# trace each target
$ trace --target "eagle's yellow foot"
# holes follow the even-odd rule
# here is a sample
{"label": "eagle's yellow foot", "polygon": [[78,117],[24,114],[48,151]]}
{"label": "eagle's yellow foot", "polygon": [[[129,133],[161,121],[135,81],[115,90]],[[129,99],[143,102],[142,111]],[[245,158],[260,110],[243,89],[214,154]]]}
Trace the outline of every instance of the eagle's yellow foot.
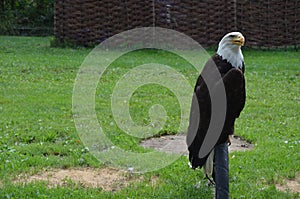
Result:
{"label": "eagle's yellow foot", "polygon": [[228,136],[228,146],[232,145],[231,144],[230,136]]}

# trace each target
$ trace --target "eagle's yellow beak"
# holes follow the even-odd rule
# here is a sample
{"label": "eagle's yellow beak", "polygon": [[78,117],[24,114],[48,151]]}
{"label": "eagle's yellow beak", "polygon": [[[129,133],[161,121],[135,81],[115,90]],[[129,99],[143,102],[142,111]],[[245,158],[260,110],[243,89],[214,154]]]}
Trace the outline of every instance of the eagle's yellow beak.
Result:
{"label": "eagle's yellow beak", "polygon": [[235,44],[242,46],[244,46],[245,39],[243,38],[245,37],[238,35],[240,36],[237,36],[232,39],[232,43]]}

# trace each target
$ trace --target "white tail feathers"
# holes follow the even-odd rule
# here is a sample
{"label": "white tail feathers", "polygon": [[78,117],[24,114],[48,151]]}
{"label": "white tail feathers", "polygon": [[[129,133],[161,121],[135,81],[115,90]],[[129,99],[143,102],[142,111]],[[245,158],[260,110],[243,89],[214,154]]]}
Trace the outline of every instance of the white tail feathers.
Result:
{"label": "white tail feathers", "polygon": [[214,148],[210,153],[210,154],[207,159],[206,162],[203,167],[204,172],[207,176],[211,176],[213,172],[214,152]]}

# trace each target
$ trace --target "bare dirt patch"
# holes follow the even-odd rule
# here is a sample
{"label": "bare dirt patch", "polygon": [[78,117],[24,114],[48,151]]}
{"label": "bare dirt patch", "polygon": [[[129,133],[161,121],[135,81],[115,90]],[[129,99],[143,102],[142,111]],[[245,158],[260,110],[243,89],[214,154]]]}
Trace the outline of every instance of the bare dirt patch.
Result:
{"label": "bare dirt patch", "polygon": [[18,183],[24,184],[33,182],[42,181],[47,183],[48,188],[52,188],[58,186],[68,186],[73,183],[85,187],[96,188],[100,188],[105,191],[116,191],[122,188],[127,186],[130,182],[142,180],[141,176],[136,178],[130,176],[128,172],[118,170],[110,168],[95,169],[93,168],[73,168],[71,169],[54,169],[47,171],[41,172],[37,174],[33,175],[28,175],[22,174],[17,177],[13,182],[17,184]]}
{"label": "bare dirt patch", "polygon": [[[152,138],[145,140],[141,142],[141,145],[146,148],[153,148],[156,150],[160,151],[164,151],[168,153],[176,153],[186,155],[188,154],[186,143],[186,136],[184,135],[166,135],[168,136],[164,136]],[[232,136],[231,139],[231,144],[229,148],[229,152],[236,151],[244,151],[253,149],[254,145],[238,136]]]}
{"label": "bare dirt patch", "polygon": [[276,188],[280,191],[287,192],[285,191],[289,191],[293,192],[298,193],[300,194],[300,174],[298,174],[295,179],[289,180],[290,179],[284,180],[284,184],[276,184]]}
{"label": "bare dirt patch", "polygon": [[[51,188],[59,186],[72,186],[76,185],[84,187],[95,188],[100,188],[105,191],[116,191],[127,186],[132,182],[141,181],[143,180],[143,176],[132,176],[128,171],[124,171],[111,168],[103,168],[99,169],[91,168],[72,168],[68,169],[48,169],[33,175],[27,174],[21,174],[14,179],[12,183],[19,184],[33,183],[36,182],[43,181],[47,184],[48,188]],[[183,154],[187,155],[187,149],[185,139],[185,135],[171,135],[169,136],[164,136],[157,138],[152,138],[144,141],[140,144],[144,147],[150,148],[171,153]],[[236,136],[231,139],[232,143],[229,149],[231,151],[242,151],[252,149],[253,145],[246,141]],[[154,177],[150,179],[149,184],[150,186],[156,184],[157,178]],[[287,182],[287,186],[294,186],[289,184],[292,182]],[[0,187],[2,184],[0,181]],[[294,188],[290,188],[291,190]]]}

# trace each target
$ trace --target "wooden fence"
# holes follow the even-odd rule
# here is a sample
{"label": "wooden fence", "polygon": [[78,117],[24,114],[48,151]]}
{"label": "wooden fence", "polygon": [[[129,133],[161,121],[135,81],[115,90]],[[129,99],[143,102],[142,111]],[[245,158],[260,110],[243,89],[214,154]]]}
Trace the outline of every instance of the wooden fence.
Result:
{"label": "wooden fence", "polygon": [[89,46],[98,44],[105,39],[123,31],[139,27],[147,27],[151,26],[168,28],[176,30],[185,34],[191,37],[205,47],[216,45],[222,36],[228,32],[237,30],[243,33],[246,38],[247,46],[256,47],[287,47],[300,45],[300,1],[296,0],[221,0],[217,1],[209,0],[151,0],[147,1],[129,0],[55,0],[55,37],[58,42],[71,42],[77,45]]}

